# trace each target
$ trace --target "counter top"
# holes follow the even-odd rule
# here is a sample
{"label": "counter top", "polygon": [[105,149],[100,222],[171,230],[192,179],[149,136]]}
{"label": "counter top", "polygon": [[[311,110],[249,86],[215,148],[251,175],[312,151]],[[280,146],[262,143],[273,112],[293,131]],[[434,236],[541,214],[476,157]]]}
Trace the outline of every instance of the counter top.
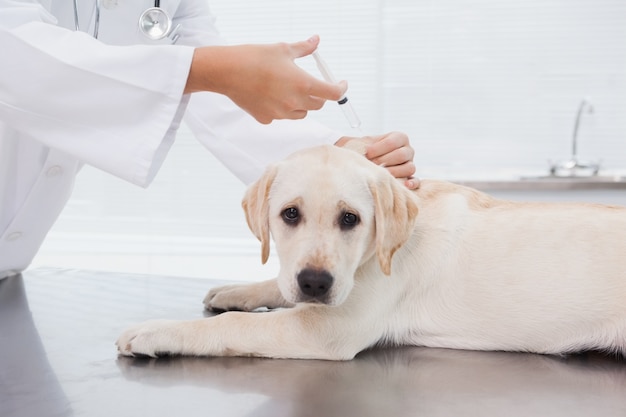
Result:
{"label": "counter top", "polygon": [[179,357],[148,359],[117,357],[113,341],[126,326],[143,320],[157,318],[191,319],[205,316],[201,302],[207,290],[223,281],[52,269],[37,269],[0,281],[0,415],[4,417],[63,416],[204,416],[318,416],[322,417],[415,416],[626,416],[626,363],[624,359],[592,353],[560,357],[518,353],[481,352],[411,347],[375,349],[361,353],[353,361],[281,360],[246,358],[201,358]]}
{"label": "counter top", "polygon": [[561,190],[626,190],[626,178],[619,176],[581,177],[521,177],[518,179],[507,178],[497,179],[451,179],[448,181],[485,191],[498,190],[523,191],[550,190],[554,191]]}

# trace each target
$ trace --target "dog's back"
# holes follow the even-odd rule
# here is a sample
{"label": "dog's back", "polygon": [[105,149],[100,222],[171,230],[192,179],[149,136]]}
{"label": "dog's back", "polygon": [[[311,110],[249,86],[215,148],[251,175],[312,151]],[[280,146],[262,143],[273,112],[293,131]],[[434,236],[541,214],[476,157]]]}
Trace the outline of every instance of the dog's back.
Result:
{"label": "dog's back", "polygon": [[416,193],[420,209],[413,238],[398,255],[396,262],[409,263],[401,268],[414,271],[412,278],[417,307],[413,306],[416,332],[412,333],[412,342],[424,345],[481,349],[524,350],[549,353],[595,348],[626,351],[626,208],[593,204],[543,203],[520,203],[498,200],[473,189],[439,181],[424,181]]}

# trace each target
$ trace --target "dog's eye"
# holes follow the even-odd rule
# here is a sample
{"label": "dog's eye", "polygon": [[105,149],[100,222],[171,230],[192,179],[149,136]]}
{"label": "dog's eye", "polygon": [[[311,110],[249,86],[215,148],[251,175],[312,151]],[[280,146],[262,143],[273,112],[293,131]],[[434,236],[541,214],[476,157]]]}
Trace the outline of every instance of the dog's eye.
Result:
{"label": "dog's eye", "polygon": [[282,217],[285,222],[289,224],[293,225],[298,223],[300,219],[300,216],[297,208],[293,207],[290,207],[285,209],[282,213]]}
{"label": "dog's eye", "polygon": [[350,212],[346,212],[344,213],[343,213],[340,219],[340,225],[341,229],[345,230],[350,229],[354,227],[359,223],[359,219],[358,215],[355,214]]}

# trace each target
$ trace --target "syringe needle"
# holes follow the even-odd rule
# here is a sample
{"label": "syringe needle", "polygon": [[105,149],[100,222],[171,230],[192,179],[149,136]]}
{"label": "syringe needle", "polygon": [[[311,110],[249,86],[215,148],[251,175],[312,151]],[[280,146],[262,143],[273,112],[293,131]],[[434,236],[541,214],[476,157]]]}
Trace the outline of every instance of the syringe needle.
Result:
{"label": "syringe needle", "polygon": [[[338,103],[343,112],[351,127],[357,129],[361,126],[361,122],[354,109],[349,101],[347,96],[345,95],[338,100]],[[323,77],[327,81],[333,83],[337,82],[324,60],[322,59],[317,51],[314,51],[312,54],[316,62],[317,66]]]}

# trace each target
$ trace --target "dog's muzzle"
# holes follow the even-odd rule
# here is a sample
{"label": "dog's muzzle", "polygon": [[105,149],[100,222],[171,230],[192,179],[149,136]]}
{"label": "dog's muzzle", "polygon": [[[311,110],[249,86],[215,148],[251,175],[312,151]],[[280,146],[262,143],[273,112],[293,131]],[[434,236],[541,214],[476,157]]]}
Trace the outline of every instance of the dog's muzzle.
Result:
{"label": "dog's muzzle", "polygon": [[334,278],[326,271],[306,268],[299,272],[297,276],[297,280],[302,296],[302,301],[307,302],[311,302],[315,301],[323,303],[327,303],[328,294],[333,284]]}

